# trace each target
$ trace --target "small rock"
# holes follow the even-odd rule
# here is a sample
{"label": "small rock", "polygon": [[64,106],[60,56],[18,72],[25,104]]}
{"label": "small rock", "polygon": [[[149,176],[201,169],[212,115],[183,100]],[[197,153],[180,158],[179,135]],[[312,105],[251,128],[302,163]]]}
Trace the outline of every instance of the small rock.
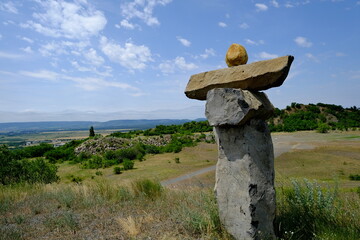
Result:
{"label": "small rock", "polygon": [[248,60],[248,55],[245,48],[242,45],[233,43],[229,48],[226,54],[225,60],[228,67],[236,66],[246,64]]}

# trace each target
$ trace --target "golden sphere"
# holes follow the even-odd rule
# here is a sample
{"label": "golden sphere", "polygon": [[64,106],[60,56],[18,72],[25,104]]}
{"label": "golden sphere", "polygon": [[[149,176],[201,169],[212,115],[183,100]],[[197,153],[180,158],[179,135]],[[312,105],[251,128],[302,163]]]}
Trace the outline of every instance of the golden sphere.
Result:
{"label": "golden sphere", "polygon": [[248,56],[246,50],[242,45],[234,43],[229,48],[226,54],[225,60],[228,67],[236,66],[246,64],[248,60]]}

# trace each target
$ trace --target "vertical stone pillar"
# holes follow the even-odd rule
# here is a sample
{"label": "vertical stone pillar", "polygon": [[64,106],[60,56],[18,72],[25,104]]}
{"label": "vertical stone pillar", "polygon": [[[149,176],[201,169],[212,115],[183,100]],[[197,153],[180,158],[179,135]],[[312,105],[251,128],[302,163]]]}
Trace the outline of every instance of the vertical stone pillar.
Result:
{"label": "vertical stone pillar", "polygon": [[273,224],[275,216],[274,164],[273,146],[269,130],[265,121],[272,113],[273,107],[264,93],[252,92],[245,90],[229,88],[217,88],[209,91],[207,95],[206,113],[209,123],[213,126],[219,150],[218,161],[216,171],[216,181],[215,190],[221,221],[227,230],[237,240],[259,239],[275,239]]}

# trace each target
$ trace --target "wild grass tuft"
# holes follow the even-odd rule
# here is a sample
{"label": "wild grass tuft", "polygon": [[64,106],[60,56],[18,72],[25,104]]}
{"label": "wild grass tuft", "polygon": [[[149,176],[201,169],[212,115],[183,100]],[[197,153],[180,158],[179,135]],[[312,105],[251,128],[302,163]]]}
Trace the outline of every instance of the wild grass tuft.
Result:
{"label": "wild grass tuft", "polygon": [[209,236],[213,239],[231,239],[223,227],[220,221],[218,209],[216,202],[215,197],[213,192],[208,190],[207,191],[203,191],[194,190],[196,191],[186,192],[182,193],[180,203],[176,209],[173,213],[173,216],[180,220],[184,228],[192,234],[198,236]]}
{"label": "wild grass tuft", "polygon": [[322,188],[318,183],[309,181],[305,179],[303,182],[296,181],[292,181],[292,188],[288,189],[282,189],[277,195],[278,202],[277,207],[278,212],[276,222],[276,230],[278,230],[278,236],[282,239],[302,239],[306,240],[315,239],[357,239],[360,234],[359,220],[360,214],[359,210],[350,214],[345,205],[346,200],[339,193],[337,187],[329,188]]}
{"label": "wild grass tuft", "polygon": [[144,196],[150,199],[154,200],[159,197],[160,197],[163,191],[163,187],[161,186],[160,182],[153,181],[148,179],[143,179],[145,180],[140,180],[136,181],[132,184],[132,188],[134,192],[135,196]]}

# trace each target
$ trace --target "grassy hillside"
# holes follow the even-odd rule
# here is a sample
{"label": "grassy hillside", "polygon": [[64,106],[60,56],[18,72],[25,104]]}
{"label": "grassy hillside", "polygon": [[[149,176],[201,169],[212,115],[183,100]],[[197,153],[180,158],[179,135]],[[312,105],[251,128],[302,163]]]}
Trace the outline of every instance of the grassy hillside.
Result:
{"label": "grassy hillside", "polygon": [[289,106],[282,110],[276,108],[272,118],[268,121],[271,131],[275,131],[279,132],[283,131],[288,132],[308,130],[317,130],[320,132],[326,132],[329,130],[342,130],[355,129],[360,127],[360,110],[356,106],[349,108],[343,108],[342,106],[322,103],[306,105],[294,102]]}

